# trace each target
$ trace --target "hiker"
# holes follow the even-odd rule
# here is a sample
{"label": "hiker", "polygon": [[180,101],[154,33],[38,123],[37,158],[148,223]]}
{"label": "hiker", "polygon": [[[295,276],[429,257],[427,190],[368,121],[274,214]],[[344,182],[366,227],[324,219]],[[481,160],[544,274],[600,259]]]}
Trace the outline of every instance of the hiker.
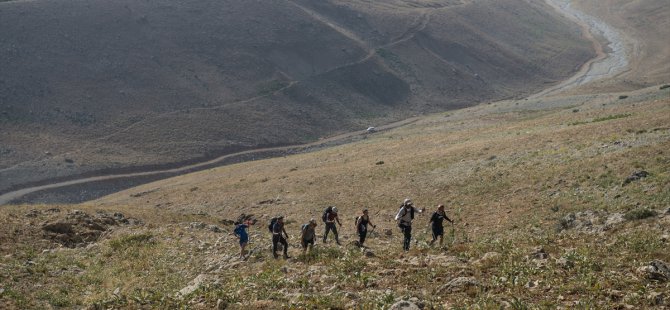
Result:
{"label": "hiker", "polygon": [[445,219],[453,224],[453,222],[446,214],[444,209],[444,205],[440,204],[437,209],[432,215],[430,221],[432,232],[433,237],[430,243],[431,247],[439,236],[439,245],[442,246],[444,233],[443,222]]}
{"label": "hiker", "polygon": [[249,242],[249,236],[246,230],[250,227],[251,223],[251,222],[248,221],[240,222],[239,221],[234,224],[236,225],[234,230],[233,233],[239,240],[239,244],[241,249],[240,252],[240,258],[244,260],[246,254],[245,249]]}
{"label": "hiker", "polygon": [[278,243],[281,243],[283,247],[283,257],[286,259],[290,258],[287,253],[288,247],[287,238],[288,240],[289,236],[286,232],[284,226],[284,220],[283,222],[284,217],[281,215],[274,219],[273,218],[274,223],[272,226],[272,232],[273,236],[272,241],[272,246],[273,256],[276,260],[278,258],[277,249]]}
{"label": "hiker", "polygon": [[323,243],[326,243],[327,237],[330,231],[332,230],[337,244],[340,245],[337,229],[335,223],[339,224],[341,228],[342,225],[339,220],[337,209],[336,207],[330,207],[326,209],[324,216],[325,228],[325,232],[323,238]]}
{"label": "hiker", "polygon": [[303,254],[305,254],[308,247],[312,250],[314,245],[316,236],[315,232],[315,228],[317,224],[316,220],[313,218],[306,224],[302,225],[301,243],[303,248]]}
{"label": "hiker", "polygon": [[409,199],[405,199],[400,208],[395,218],[398,223],[399,228],[400,228],[404,235],[403,248],[404,251],[409,251],[410,244],[411,240],[411,224],[414,217],[415,211],[421,213],[425,210],[419,210],[414,207],[412,201]]}
{"label": "hiker", "polygon": [[358,247],[364,247],[364,243],[367,235],[367,228],[368,224],[372,226],[374,228],[376,228],[376,225],[375,225],[370,221],[368,213],[368,209],[364,209],[362,215],[356,218],[356,227],[359,237]]}

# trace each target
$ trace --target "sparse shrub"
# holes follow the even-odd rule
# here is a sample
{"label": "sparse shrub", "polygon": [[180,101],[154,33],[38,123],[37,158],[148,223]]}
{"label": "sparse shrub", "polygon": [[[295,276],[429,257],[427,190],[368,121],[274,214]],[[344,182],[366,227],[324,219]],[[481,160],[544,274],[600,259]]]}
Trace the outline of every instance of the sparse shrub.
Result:
{"label": "sparse shrub", "polygon": [[112,249],[116,251],[122,250],[131,247],[146,245],[152,245],[156,243],[153,239],[153,235],[149,233],[141,233],[139,234],[135,234],[123,236],[117,239],[111,240],[109,244]]}
{"label": "sparse shrub", "polygon": [[670,84],[666,84],[659,87],[661,88],[658,89],[662,90],[665,89],[670,88]]}
{"label": "sparse shrub", "polygon": [[628,96],[626,95],[622,95],[618,97],[620,100],[628,98]]}
{"label": "sparse shrub", "polygon": [[648,209],[649,208],[646,208],[642,209],[637,209],[630,211],[625,214],[624,218],[628,220],[640,220],[655,216],[657,215],[656,211]]}

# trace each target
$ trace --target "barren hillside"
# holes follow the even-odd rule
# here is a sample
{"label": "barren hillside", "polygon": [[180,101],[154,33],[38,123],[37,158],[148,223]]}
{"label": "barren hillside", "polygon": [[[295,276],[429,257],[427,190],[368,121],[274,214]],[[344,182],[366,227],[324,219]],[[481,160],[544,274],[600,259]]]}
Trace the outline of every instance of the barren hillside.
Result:
{"label": "barren hillside", "polygon": [[37,1],[0,2],[0,151],[0,190],[77,175],[156,168],[206,158],[242,149],[312,141],[327,135],[404,118],[412,114],[457,108],[488,100],[524,96],[568,76],[594,54],[576,27],[541,2],[515,0],[493,1],[387,1],[382,3],[363,1],[173,1],[169,0],[133,1]]}

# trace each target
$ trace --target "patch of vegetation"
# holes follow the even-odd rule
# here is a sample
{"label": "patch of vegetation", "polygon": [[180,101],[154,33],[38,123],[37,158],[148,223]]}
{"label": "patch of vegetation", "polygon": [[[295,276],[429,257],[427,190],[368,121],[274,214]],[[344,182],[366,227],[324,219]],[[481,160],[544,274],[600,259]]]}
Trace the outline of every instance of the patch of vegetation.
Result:
{"label": "patch of vegetation", "polygon": [[643,209],[638,209],[632,210],[626,213],[624,217],[625,219],[630,220],[640,220],[656,216],[657,215],[656,211],[648,209],[649,208],[641,208]]}
{"label": "patch of vegetation", "polygon": [[155,240],[153,240],[154,236],[150,233],[141,233],[137,234],[126,235],[121,237],[110,241],[109,244],[112,249],[116,251],[120,251],[128,248],[142,246],[151,245],[155,245]]}
{"label": "patch of vegetation", "polygon": [[571,126],[581,125],[590,123],[594,123],[607,121],[617,119],[624,118],[632,116],[632,114],[617,114],[613,115],[610,115],[605,117],[597,118],[593,119],[589,121],[578,121],[570,123],[568,124]]}

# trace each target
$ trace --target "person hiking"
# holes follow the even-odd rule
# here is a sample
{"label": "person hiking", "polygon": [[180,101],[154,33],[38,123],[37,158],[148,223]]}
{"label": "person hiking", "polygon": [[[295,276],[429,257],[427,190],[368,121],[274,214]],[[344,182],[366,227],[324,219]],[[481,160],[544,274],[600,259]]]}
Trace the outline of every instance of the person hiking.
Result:
{"label": "person hiking", "polygon": [[288,247],[287,238],[288,240],[289,236],[286,232],[284,226],[284,217],[281,215],[276,218],[275,222],[272,226],[272,232],[273,236],[272,241],[272,246],[273,256],[276,260],[278,258],[277,249],[278,244],[281,243],[283,247],[283,257],[286,259],[290,258],[287,253]]}
{"label": "person hiking", "polygon": [[330,231],[332,230],[337,244],[340,245],[337,229],[335,223],[339,224],[341,226],[343,225],[340,223],[336,207],[332,207],[329,212],[325,215],[325,232],[323,238],[323,243],[326,243],[327,237]]}
{"label": "person hiking", "polygon": [[409,251],[410,244],[411,240],[411,226],[415,211],[421,213],[425,210],[421,209],[422,210],[417,209],[413,206],[413,202],[409,199],[405,199],[400,208],[394,219],[398,222],[398,226],[404,234],[403,247],[403,251]]}
{"label": "person hiking", "polygon": [[370,221],[368,213],[368,209],[364,209],[362,215],[356,218],[356,227],[359,237],[358,247],[364,247],[364,243],[367,235],[367,226],[370,225],[374,228],[376,228],[376,226]]}
{"label": "person hiking", "polygon": [[311,252],[314,245],[316,236],[315,232],[315,228],[317,224],[316,220],[313,218],[306,224],[302,225],[301,243],[303,248],[303,254],[305,254],[308,247],[309,246]]}
{"label": "person hiking", "polygon": [[444,209],[444,205],[440,204],[437,209],[432,215],[429,223],[431,224],[433,238],[430,243],[431,247],[435,241],[439,238],[439,245],[442,246],[444,233],[443,222],[445,219],[453,224],[453,222],[446,214]]}
{"label": "person hiking", "polygon": [[240,251],[240,258],[244,260],[246,252],[245,249],[249,242],[249,236],[247,230],[250,227],[251,223],[250,221],[246,221],[242,222],[236,222],[235,225],[236,225],[234,230],[233,233],[239,239]]}

